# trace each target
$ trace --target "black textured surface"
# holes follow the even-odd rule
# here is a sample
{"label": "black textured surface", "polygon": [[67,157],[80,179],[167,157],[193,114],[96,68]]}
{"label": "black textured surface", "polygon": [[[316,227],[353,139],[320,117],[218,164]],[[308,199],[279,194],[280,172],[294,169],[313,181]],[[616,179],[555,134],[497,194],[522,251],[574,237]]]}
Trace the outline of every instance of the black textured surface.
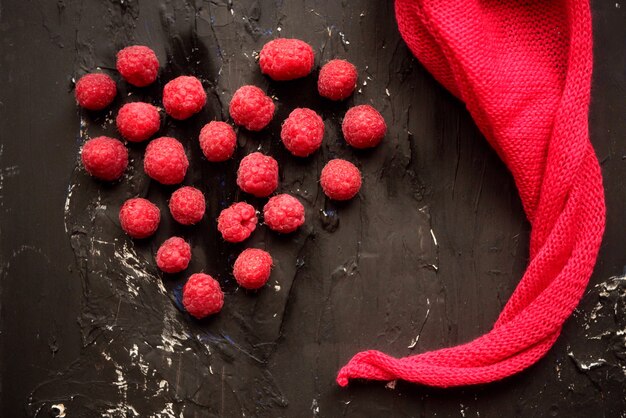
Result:
{"label": "black textured surface", "polygon": [[[604,170],[609,221],[600,257],[587,294],[552,350],[534,367],[505,381],[478,387],[439,391],[403,383],[386,388],[384,383],[354,384],[343,390],[333,382],[337,371],[356,351],[374,347],[400,356],[468,341],[489,329],[525,269],[529,229],[510,175],[476,129],[463,106],[434,81],[410,54],[395,28],[392,3],[378,0],[339,1],[199,1],[150,0],[14,1],[0,2],[0,238],[0,360],[2,417],[48,417],[63,407],[67,417],[164,417],[245,416],[249,417],[512,416],[626,416],[626,258],[623,247],[626,185],[624,7],[619,3],[594,1],[595,65],[590,133]],[[200,187],[207,195],[207,217],[194,229],[176,226],[165,209],[171,189],[150,182],[141,169],[142,145],[131,145],[132,167],[122,182],[107,186],[91,180],[76,163],[83,139],[104,133],[115,136],[114,114],[124,101],[145,99],[158,104],[163,83],[184,72],[199,76],[210,94],[207,109],[185,123],[166,119],[160,132],[183,140],[192,165],[185,183]],[[281,168],[280,190],[298,195],[307,209],[307,226],[291,237],[280,237],[260,227],[247,244],[271,250],[277,264],[268,287],[256,295],[238,290],[228,271],[241,248],[221,242],[213,221],[223,206],[242,198],[233,180],[238,158],[258,148],[277,157]],[[288,83],[272,83],[258,72],[255,55],[266,41],[278,36],[299,37],[313,44],[318,64],[336,56],[351,60],[359,69],[359,91],[344,104],[331,104],[315,95],[315,76]],[[196,135],[207,120],[227,118],[227,104],[235,88],[250,82],[268,90],[277,99],[277,115],[269,130],[254,135],[240,131],[236,161],[211,165],[201,157]],[[111,112],[81,113],[73,102],[73,80],[98,66],[120,81],[113,68],[115,51],[133,42],[153,46],[163,66],[158,83],[146,89],[130,88],[122,82]],[[160,277],[152,257],[161,241],[175,233],[192,241],[194,259],[187,273],[203,270],[219,278],[226,293],[226,307],[218,317],[196,322],[180,311],[180,290],[186,276]],[[289,156],[278,141],[279,122],[296,106],[313,107],[325,117],[327,134],[321,152],[301,161]],[[386,139],[377,150],[357,153],[347,148],[340,134],[340,117],[349,105],[371,103],[384,114],[390,129]],[[318,186],[317,177],[324,162],[335,155],[355,161],[365,176],[360,197],[344,205],[328,204]],[[116,212],[125,198],[145,195],[163,208],[163,222],[154,240],[134,243],[120,233]],[[263,200],[245,199],[260,208]]]}

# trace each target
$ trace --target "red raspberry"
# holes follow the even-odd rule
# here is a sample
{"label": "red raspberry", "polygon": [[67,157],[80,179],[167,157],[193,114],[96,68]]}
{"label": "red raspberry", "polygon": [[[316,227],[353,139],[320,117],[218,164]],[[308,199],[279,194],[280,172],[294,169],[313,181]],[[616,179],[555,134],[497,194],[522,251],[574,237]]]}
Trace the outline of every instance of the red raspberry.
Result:
{"label": "red raspberry", "polygon": [[143,87],[153,83],[157,78],[159,66],[159,62],[157,57],[153,50],[145,46],[136,45],[124,48],[117,53],[117,60],[116,65],[117,69],[124,79],[132,85],[139,87]]}
{"label": "red raspberry", "polygon": [[343,100],[349,97],[354,92],[358,75],[355,66],[349,62],[344,60],[336,59],[328,62],[321,68],[318,79],[318,91],[320,95],[331,100]]}
{"label": "red raspberry", "polygon": [[177,273],[186,269],[191,259],[191,247],[184,239],[175,236],[168,239],[159,247],[156,256],[156,262],[159,269],[166,273]]}
{"label": "red raspberry", "polygon": [[188,186],[184,186],[175,191],[172,195],[169,202],[169,208],[173,218],[179,223],[185,225],[192,225],[198,223],[204,215],[205,211],[205,198],[201,191],[193,187]]}
{"label": "red raspberry", "polygon": [[385,135],[387,127],[385,121],[379,112],[369,105],[361,105],[350,108],[346,113],[342,125],[343,134],[346,142],[355,148],[363,149],[377,146],[381,141]]}
{"label": "red raspberry", "polygon": [[259,152],[255,152],[246,156],[241,160],[239,168],[237,172],[237,185],[245,192],[253,195],[257,197],[266,197],[273,193],[277,187],[278,183],[278,164],[276,160]]}
{"label": "red raspberry", "polygon": [[91,175],[102,180],[111,181],[118,179],[122,176],[128,164],[128,152],[125,146],[119,140],[103,136],[86,140],[81,152],[81,159],[86,171]]}
{"label": "red raspberry", "polygon": [[265,44],[260,53],[259,62],[262,74],[266,74],[274,80],[279,81],[291,80],[307,76],[311,71],[314,64],[315,55],[311,46],[302,40],[294,39],[279,38],[271,41]]}
{"label": "red raspberry", "polygon": [[294,231],[299,227],[305,223],[305,211],[304,207],[297,198],[287,194],[279,194],[269,199],[263,209],[264,215],[264,223],[272,230],[282,233],[290,233]]}
{"label": "red raspberry", "polygon": [[174,138],[168,137],[160,137],[150,142],[146,149],[144,159],[144,170],[148,176],[162,184],[169,185],[181,183],[185,176],[189,163],[182,144]]}
{"label": "red raspberry", "polygon": [[233,243],[241,242],[247,239],[255,229],[258,221],[254,207],[244,202],[238,202],[221,211],[217,221],[218,223],[218,231],[221,233],[224,240]]}
{"label": "red raspberry", "polygon": [[300,157],[306,157],[318,149],[321,145],[324,134],[324,123],[321,117],[313,110],[306,108],[297,108],[292,111],[288,117],[283,123],[281,131],[281,139],[286,148],[294,155]]}
{"label": "red raspberry", "polygon": [[198,319],[204,318],[210,315],[218,313],[222,309],[224,302],[224,295],[219,284],[214,278],[207,274],[201,273],[197,273],[190,276],[183,288],[183,304],[188,313]]}
{"label": "red raspberry", "polygon": [[91,73],[80,78],[76,84],[75,91],[75,95],[78,105],[89,110],[101,110],[111,104],[117,94],[117,90],[115,82],[108,75],[100,73]]}
{"label": "red raspberry", "polygon": [[166,112],[175,119],[180,120],[184,120],[201,111],[206,102],[206,94],[201,83],[196,77],[190,76],[181,76],[172,80],[165,85],[163,93],[163,102]]}
{"label": "red raspberry", "polygon": [[146,199],[140,198],[130,198],[122,206],[119,213],[119,217],[121,226],[124,231],[133,238],[140,239],[149,237],[157,230],[160,220],[160,211],[158,207]]}
{"label": "red raspberry", "polygon": [[160,117],[158,109],[154,106],[150,104],[141,102],[128,103],[122,106],[117,115],[116,120],[117,129],[124,138],[131,142],[139,142],[147,140],[159,130],[160,126]]}
{"label": "red raspberry", "polygon": [[211,121],[202,128],[199,137],[200,146],[207,160],[213,162],[219,162],[228,160],[233,155],[236,145],[236,135],[231,125],[224,122],[216,121]]}
{"label": "red raspberry", "polygon": [[271,98],[266,95],[261,89],[255,86],[247,85],[239,88],[234,94],[229,106],[229,112],[235,124],[242,126],[251,131],[259,131],[266,127],[272,119],[275,111],[275,106]]}
{"label": "red raspberry", "polygon": [[320,181],[323,191],[330,199],[337,200],[348,200],[354,197],[358,192],[361,186],[361,175],[359,169],[353,164],[345,160],[339,159],[335,159],[328,162],[322,170]]}
{"label": "red raspberry", "polygon": [[271,255],[267,252],[260,249],[250,248],[243,251],[237,258],[234,264],[233,270],[233,274],[237,282],[241,287],[252,290],[262,288],[267,282],[270,275],[273,262]]}

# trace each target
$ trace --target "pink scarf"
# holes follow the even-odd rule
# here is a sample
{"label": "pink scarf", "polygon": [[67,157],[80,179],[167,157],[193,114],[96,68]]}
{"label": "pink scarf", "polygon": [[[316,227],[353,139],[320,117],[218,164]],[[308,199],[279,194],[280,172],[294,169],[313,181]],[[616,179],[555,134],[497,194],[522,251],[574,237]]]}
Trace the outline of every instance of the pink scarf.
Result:
{"label": "pink scarf", "polygon": [[482,132],[513,174],[527,216],[532,226],[529,265],[522,279],[490,332],[466,344],[397,359],[378,351],[366,351],[356,354],[337,376],[338,385],[347,386],[349,379],[404,380],[431,386],[448,387],[492,382],[520,372],[538,361],[551,347],[559,335],[562,326],[582,297],[596,260],[605,224],[605,205],[600,168],[588,135],[588,111],[592,63],[592,37],[589,5],[586,0],[451,0],[396,0],[395,7],[400,32],[410,49],[435,78],[464,103]]}

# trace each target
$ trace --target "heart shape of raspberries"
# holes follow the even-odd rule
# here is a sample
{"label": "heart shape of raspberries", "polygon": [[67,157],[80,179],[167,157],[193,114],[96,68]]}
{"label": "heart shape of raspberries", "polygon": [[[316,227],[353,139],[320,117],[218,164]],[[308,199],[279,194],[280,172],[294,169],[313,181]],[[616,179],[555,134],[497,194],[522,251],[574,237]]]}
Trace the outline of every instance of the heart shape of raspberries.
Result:
{"label": "heart shape of raspberries", "polygon": [[[134,240],[146,240],[156,232],[164,216],[171,216],[178,224],[191,226],[200,222],[205,215],[207,204],[214,206],[215,202],[206,202],[202,191],[184,183],[191,165],[184,145],[179,139],[163,135],[155,139],[162,123],[160,109],[149,103],[131,101],[121,107],[115,119],[118,134],[129,143],[148,142],[143,158],[143,170],[148,177],[166,187],[175,187],[169,198],[169,214],[164,213],[148,198],[134,196],[120,203],[119,222],[124,232]],[[298,198],[286,193],[275,194],[279,184],[280,166],[272,156],[259,152],[253,152],[241,158],[237,172],[237,185],[244,194],[242,200],[227,203],[217,218],[217,229],[224,241],[232,244],[245,242],[261,225],[278,234],[292,234],[305,224],[305,208]],[[260,71],[276,81],[291,80],[308,76],[314,67],[315,55],[311,46],[302,40],[281,38],[268,42],[259,54]],[[129,154],[124,141],[107,136],[101,136],[85,141],[81,151],[82,166],[89,175],[104,182],[121,181],[129,164]],[[323,143],[325,132],[324,120],[313,109],[295,108],[282,123],[280,137],[285,149],[296,158],[305,158],[315,153]],[[276,106],[273,99],[257,86],[245,85],[235,91],[229,105],[229,112],[234,124],[249,131],[264,131],[274,118]],[[207,95],[201,81],[194,76],[181,75],[165,83],[162,101],[166,116],[178,121],[189,119],[203,109],[207,102]],[[182,290],[182,306],[192,316],[199,319],[218,313],[227,301],[218,280],[204,272],[196,272],[190,275]],[[349,109],[343,119],[342,130],[346,143],[355,148],[371,148],[378,145],[386,134],[386,124],[379,112],[369,105],[360,105]],[[352,162],[333,158],[325,164],[319,175],[321,189],[329,199],[339,201],[350,200],[358,194],[362,183],[361,172]],[[117,69],[126,82],[137,87],[147,87],[157,79],[159,64],[155,53],[148,47],[135,45],[122,49],[117,55]],[[232,275],[239,286],[249,290],[261,290],[268,282],[274,262],[269,249],[247,248],[242,251],[233,263]],[[209,164],[218,164],[233,158],[237,145],[237,131],[226,121],[208,121],[197,134],[198,145]],[[325,64],[320,71],[317,85],[319,94],[328,100],[339,101],[347,98],[356,90],[357,70],[350,62],[336,59]],[[89,110],[102,110],[112,103],[117,93],[117,86],[111,77],[102,73],[92,73],[82,77],[76,84],[75,94],[78,105]],[[161,243],[156,253],[155,264],[165,275],[185,272],[193,257],[192,245],[180,236],[172,236]],[[256,207],[245,201],[248,197],[255,202],[268,198],[264,205]],[[263,223],[258,220],[261,208]]]}

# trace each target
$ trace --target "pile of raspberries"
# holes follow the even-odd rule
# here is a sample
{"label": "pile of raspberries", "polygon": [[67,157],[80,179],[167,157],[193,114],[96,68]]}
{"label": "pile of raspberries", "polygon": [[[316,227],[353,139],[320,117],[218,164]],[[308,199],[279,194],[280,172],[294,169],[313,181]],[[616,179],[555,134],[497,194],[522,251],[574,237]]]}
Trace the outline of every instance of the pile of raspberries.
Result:
{"label": "pile of raspberries", "polygon": [[[288,194],[271,195],[277,190],[279,166],[273,157],[254,151],[241,159],[237,174],[237,185],[244,192],[259,198],[270,197],[263,208],[263,221],[268,228],[280,234],[291,234],[305,223],[305,208],[297,198]],[[273,40],[264,45],[259,56],[259,65],[262,73],[277,81],[291,80],[308,76],[312,71],[315,56],[312,47],[303,40],[282,38]],[[146,148],[143,163],[145,174],[163,185],[177,185],[184,181],[189,164],[184,147],[176,138],[160,137],[150,141]],[[117,139],[101,136],[85,141],[81,151],[81,161],[88,174],[103,181],[116,181],[122,177],[128,165],[128,152],[124,143]],[[320,149],[324,136],[324,122],[316,112],[307,108],[295,108],[282,123],[281,139],[286,149],[296,157],[306,157]],[[234,124],[250,131],[262,131],[274,117],[275,103],[263,90],[255,86],[245,84],[235,92],[229,106],[230,116]],[[343,137],[350,146],[360,149],[378,146],[385,135],[387,127],[382,115],[368,104],[349,108],[342,122]],[[206,93],[200,81],[194,76],[180,76],[168,82],[163,89],[162,103],[166,114],[177,120],[184,120],[201,111],[206,102]],[[159,131],[161,124],[160,109],[148,103],[131,102],[123,105],[116,116],[116,126],[121,137],[128,142],[146,142]],[[224,295],[217,280],[205,273],[195,273],[189,277],[183,289],[183,304],[188,313],[197,319],[219,313],[224,303]],[[153,50],[145,46],[130,46],[118,52],[116,68],[125,81],[136,87],[148,86],[156,80],[159,72],[159,62]],[[359,192],[362,182],[360,170],[351,162],[341,159],[334,159],[327,162],[320,175],[320,184],[326,196],[333,200],[350,200]],[[159,226],[161,215],[159,208],[147,199],[137,197],[124,201],[119,212],[121,228],[133,239],[144,239],[153,235]],[[346,60],[332,59],[321,68],[317,85],[320,96],[335,101],[344,100],[353,94],[357,81],[357,69]],[[259,222],[256,209],[246,202],[237,202],[220,212],[216,225],[225,242],[242,243],[254,232]],[[237,137],[232,125],[222,121],[210,121],[198,133],[199,146],[209,163],[218,163],[232,158],[237,144]],[[269,252],[249,247],[237,257],[233,267],[233,275],[239,285],[246,289],[261,289],[270,277],[273,261]],[[93,73],[83,76],[76,84],[75,95],[78,105],[89,110],[102,110],[111,104],[117,93],[116,83],[105,73]],[[191,186],[182,186],[172,193],[168,204],[172,219],[183,225],[194,225],[204,217],[206,207],[203,192]],[[182,238],[174,236],[164,241],[156,253],[156,265],[167,275],[184,271],[192,258],[191,246]]]}

